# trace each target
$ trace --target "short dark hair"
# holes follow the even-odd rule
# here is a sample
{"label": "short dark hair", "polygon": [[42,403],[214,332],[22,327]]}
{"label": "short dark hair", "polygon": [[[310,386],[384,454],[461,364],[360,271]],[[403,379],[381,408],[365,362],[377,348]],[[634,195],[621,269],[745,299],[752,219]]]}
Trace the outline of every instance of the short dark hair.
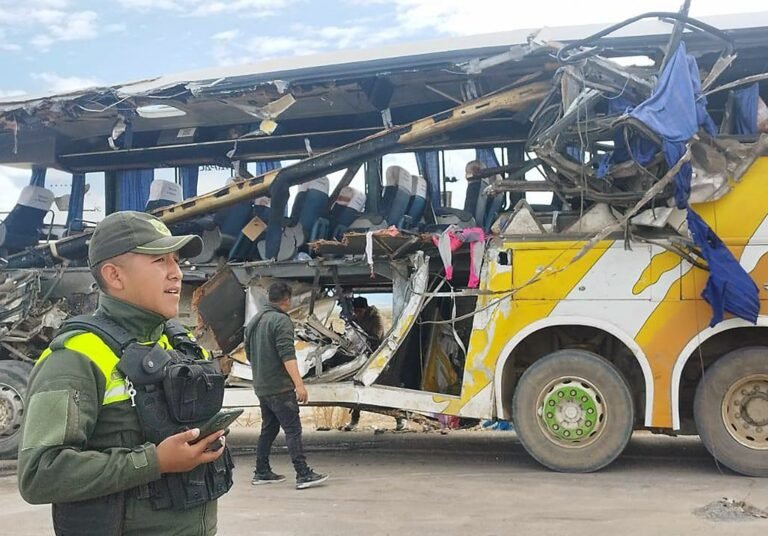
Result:
{"label": "short dark hair", "polygon": [[357,297],[353,299],[353,308],[357,309],[358,308],[367,308],[368,306],[368,302],[366,298],[364,297]]}
{"label": "short dark hair", "polygon": [[271,303],[279,303],[286,299],[291,299],[292,293],[290,286],[285,283],[281,282],[275,282],[270,285],[268,289],[268,298]]}

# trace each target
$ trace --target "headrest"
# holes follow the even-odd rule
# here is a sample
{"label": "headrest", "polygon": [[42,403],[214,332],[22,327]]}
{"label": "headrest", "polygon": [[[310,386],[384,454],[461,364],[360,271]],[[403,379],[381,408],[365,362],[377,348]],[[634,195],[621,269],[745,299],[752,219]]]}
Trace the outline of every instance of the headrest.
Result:
{"label": "headrest", "polygon": [[17,205],[23,206],[39,210],[46,211],[50,210],[55,198],[54,192],[39,186],[27,185],[22,189],[18,200]]}
{"label": "headrest", "polygon": [[468,180],[477,180],[472,178],[474,175],[484,169],[485,169],[485,165],[481,161],[477,160],[472,160],[466,164],[465,169],[465,178]]}
{"label": "headrest", "polygon": [[270,197],[262,196],[263,197],[256,198],[253,203],[256,206],[260,206],[270,208],[271,206],[271,199]]}
{"label": "headrest", "polygon": [[413,191],[412,186],[413,182],[412,175],[407,170],[400,166],[393,165],[387,168],[385,176],[386,176],[386,186],[396,186],[407,191],[410,195]]}
{"label": "headrest", "polygon": [[352,187],[348,186],[341,189],[338,198],[334,204],[344,207],[347,207],[361,213],[365,210],[366,197],[364,193]]}
{"label": "headrest", "polygon": [[298,189],[299,192],[310,190],[316,190],[328,195],[330,190],[329,185],[329,180],[327,176],[324,176],[319,178],[300,185]]}
{"label": "headrest", "polygon": [[159,179],[154,179],[150,185],[149,202],[162,200],[177,203],[181,202],[183,199],[181,186],[170,181]]}
{"label": "headrest", "polygon": [[427,194],[427,181],[422,177],[418,175],[412,175],[412,192],[415,192],[415,195],[418,197],[426,198]]}

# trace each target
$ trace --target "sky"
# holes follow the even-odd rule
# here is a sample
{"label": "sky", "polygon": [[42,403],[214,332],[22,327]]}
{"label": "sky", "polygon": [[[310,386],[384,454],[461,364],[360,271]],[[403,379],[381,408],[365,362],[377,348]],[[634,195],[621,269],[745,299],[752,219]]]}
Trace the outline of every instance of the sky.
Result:
{"label": "sky", "polygon": [[[646,0],[642,2],[617,2],[613,0],[547,0],[539,3],[505,0],[109,0],[0,0],[0,98],[63,92],[91,86],[117,84],[181,71],[349,49],[360,49],[517,29],[617,22],[643,11],[677,11],[683,0]],[[768,11],[764,0],[692,0],[691,16]],[[0,166],[0,212],[11,210],[21,187],[28,183],[29,171]],[[68,192],[69,175],[50,171],[48,185],[57,196]],[[86,210],[101,207],[95,197],[101,191],[94,176],[92,190],[86,197]],[[213,186],[218,177],[204,175],[201,187]]]}

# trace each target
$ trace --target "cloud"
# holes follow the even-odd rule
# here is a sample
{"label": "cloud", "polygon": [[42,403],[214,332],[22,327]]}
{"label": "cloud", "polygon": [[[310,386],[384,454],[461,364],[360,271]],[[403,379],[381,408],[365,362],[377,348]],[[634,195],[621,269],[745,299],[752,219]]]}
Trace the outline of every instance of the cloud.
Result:
{"label": "cloud", "polygon": [[177,11],[183,11],[182,7],[176,0],[118,0],[118,3],[123,7],[130,10],[135,10],[144,12],[154,10]]}
{"label": "cloud", "polygon": [[247,49],[258,56],[267,57],[273,57],[286,54],[295,55],[304,55],[312,53],[318,50],[317,41],[310,39],[299,39],[291,37],[272,37],[268,39],[258,38],[251,40]]}
{"label": "cloud", "polygon": [[353,45],[359,45],[361,41],[364,41],[365,36],[370,33],[370,29],[362,26],[350,26],[346,27],[334,26],[321,27],[312,33],[320,39],[327,42],[336,48],[347,48]]}
{"label": "cloud", "polygon": [[278,11],[284,9],[297,0],[228,0],[228,1],[192,0],[192,2],[198,4],[190,14],[191,16],[200,17],[205,17],[213,15],[232,14],[236,14],[250,18],[261,18],[276,15]]}
{"label": "cloud", "polygon": [[4,29],[0,27],[0,50],[9,52],[13,52],[20,51],[21,47],[18,45],[13,43],[7,42],[6,37],[6,33]]}
{"label": "cloud", "polygon": [[240,31],[236,29],[234,30],[224,31],[213,35],[211,38],[216,41],[230,41],[235,39],[240,36]]}
{"label": "cloud", "polygon": [[[35,32],[29,42],[35,47],[41,49],[47,49],[56,42],[86,40],[96,38],[100,32],[99,15],[93,10],[72,10],[68,0],[25,0],[24,2],[7,0],[0,0],[0,27],[17,32]],[[17,50],[18,45],[0,45],[4,50]]]}
{"label": "cloud", "polygon": [[[486,0],[471,2],[459,0],[389,0],[395,11],[395,25],[405,32],[429,30],[440,34],[455,35],[468,35],[520,29],[617,22],[638,14],[637,3],[615,3],[580,0],[548,0],[545,9],[521,9],[518,3],[505,0]],[[723,2],[712,0],[698,0],[692,3],[690,15],[696,17],[728,13],[740,13],[765,10],[764,2],[759,0],[731,0],[725,8]],[[681,3],[667,0],[646,0],[642,5],[643,11],[677,11]],[[355,5],[360,0],[345,0]]]}
{"label": "cloud", "polygon": [[113,24],[108,24],[104,26],[105,32],[112,33],[121,33],[127,31],[127,25],[123,23],[111,23]]}
{"label": "cloud", "polygon": [[213,55],[219,65],[230,65],[261,61],[278,57],[297,56],[315,54],[322,51],[323,46],[315,40],[309,39],[300,39],[289,37],[277,37],[273,36],[268,39],[259,37],[244,41],[226,40],[219,40],[214,46]]}
{"label": "cloud", "polygon": [[8,212],[15,206],[22,188],[29,183],[30,175],[29,170],[22,169],[5,166],[0,166],[0,190],[3,194],[0,198],[0,212]]}
{"label": "cloud", "polygon": [[26,95],[26,92],[21,90],[4,90],[0,89],[0,99],[7,99],[21,96]]}
{"label": "cloud", "polygon": [[205,17],[217,15],[235,14],[249,18],[260,18],[275,15],[279,11],[300,0],[195,0],[117,0],[123,8],[140,12],[159,11],[171,11],[188,16],[199,17]]}
{"label": "cloud", "polygon": [[54,39],[58,41],[68,41],[92,39],[98,35],[97,26],[98,15],[92,11],[83,11],[69,14],[61,24],[51,24],[48,29],[51,33]]}
{"label": "cloud", "polygon": [[95,79],[77,77],[73,76],[67,77],[48,72],[31,74],[32,78],[40,81],[46,85],[46,91],[53,93],[65,93],[96,86],[103,86],[104,83]]}
{"label": "cloud", "polygon": [[302,24],[293,24],[284,35],[260,36],[248,39],[240,39],[241,33],[237,30],[230,30],[212,35],[213,45],[213,56],[219,65],[230,65],[262,61],[279,57],[300,56],[335,50],[354,48],[366,48],[394,40],[401,36],[401,32],[396,28],[386,28],[377,32],[365,25],[333,26],[322,26],[318,27]]}

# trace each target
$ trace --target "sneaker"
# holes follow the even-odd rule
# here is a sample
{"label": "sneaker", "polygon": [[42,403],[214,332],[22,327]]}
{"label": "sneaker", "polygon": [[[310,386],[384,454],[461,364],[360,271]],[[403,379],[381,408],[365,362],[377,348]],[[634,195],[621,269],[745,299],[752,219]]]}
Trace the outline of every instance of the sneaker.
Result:
{"label": "sneaker", "polygon": [[406,419],[402,417],[398,417],[397,419],[396,417],[396,426],[395,430],[398,431],[404,431],[407,427],[407,423]]}
{"label": "sneaker", "polygon": [[255,486],[258,485],[280,483],[285,481],[286,477],[283,475],[276,474],[270,470],[258,473],[255,473],[253,478],[251,484]]}
{"label": "sneaker", "polygon": [[329,475],[323,474],[319,474],[310,469],[310,470],[302,475],[297,475],[296,484],[296,489],[305,489],[317,486],[321,484],[326,481],[329,477]]}
{"label": "sneaker", "polygon": [[342,430],[347,432],[354,431],[357,427],[357,423],[350,422],[342,428]]}

